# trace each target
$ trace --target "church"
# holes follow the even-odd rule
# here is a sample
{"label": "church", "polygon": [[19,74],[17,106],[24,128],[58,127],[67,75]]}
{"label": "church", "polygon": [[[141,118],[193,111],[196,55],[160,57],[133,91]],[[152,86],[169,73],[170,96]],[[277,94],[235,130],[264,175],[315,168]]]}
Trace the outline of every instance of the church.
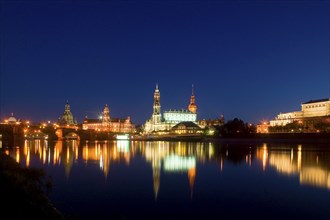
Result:
{"label": "church", "polygon": [[130,116],[124,119],[114,118],[110,117],[110,111],[108,105],[106,104],[103,111],[102,116],[101,118],[97,119],[90,119],[86,116],[83,122],[82,127],[83,130],[90,130],[103,131],[119,133],[134,133],[135,131],[135,126],[131,121]]}
{"label": "church", "polygon": [[144,129],[144,133],[149,134],[153,133],[164,134],[169,133],[174,126],[182,122],[191,122],[197,126],[197,106],[195,103],[194,88],[192,85],[192,93],[188,107],[188,109],[178,110],[172,110],[164,111],[163,117],[161,111],[160,96],[160,92],[157,84],[154,94],[153,113],[150,119],[145,122]]}
{"label": "church", "polygon": [[67,101],[65,105],[65,110],[61,117],[58,120],[58,124],[59,122],[60,126],[65,127],[75,127],[77,124],[77,120],[74,118],[72,112],[71,114],[70,105],[68,101]]}

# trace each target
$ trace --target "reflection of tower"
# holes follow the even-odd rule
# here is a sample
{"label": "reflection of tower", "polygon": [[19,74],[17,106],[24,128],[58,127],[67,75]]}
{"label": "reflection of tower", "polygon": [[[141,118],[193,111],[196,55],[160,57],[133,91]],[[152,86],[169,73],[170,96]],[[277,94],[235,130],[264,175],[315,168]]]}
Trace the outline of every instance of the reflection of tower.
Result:
{"label": "reflection of tower", "polygon": [[153,160],[152,164],[153,174],[153,181],[154,191],[155,199],[157,200],[159,188],[160,186],[160,178],[161,164],[161,160]]}
{"label": "reflection of tower", "polygon": [[73,164],[74,158],[74,150],[73,150],[76,143],[76,140],[71,140],[67,142],[66,141],[66,145],[63,150],[62,159],[63,165],[65,170],[65,174],[67,179],[69,178],[71,169]]}
{"label": "reflection of tower", "polygon": [[193,113],[196,113],[197,111],[197,107],[195,103],[194,88],[193,84],[192,87],[192,94],[190,100],[190,104],[188,106],[188,110]]}
{"label": "reflection of tower", "polygon": [[107,104],[106,104],[104,108],[102,120],[102,123],[103,127],[109,128],[110,126],[111,121],[110,118],[110,111]]}
{"label": "reflection of tower", "polygon": [[159,124],[161,121],[161,112],[160,97],[160,93],[158,88],[158,84],[156,84],[156,88],[154,94],[153,112],[152,118],[153,124]]}
{"label": "reflection of tower", "polygon": [[106,180],[109,172],[110,166],[110,143],[104,143],[102,148],[103,148],[102,152],[103,162],[103,170]]}
{"label": "reflection of tower", "polygon": [[196,173],[196,169],[195,167],[190,169],[189,168],[188,172],[189,186],[190,184],[191,196],[193,192],[193,190],[195,179]]}

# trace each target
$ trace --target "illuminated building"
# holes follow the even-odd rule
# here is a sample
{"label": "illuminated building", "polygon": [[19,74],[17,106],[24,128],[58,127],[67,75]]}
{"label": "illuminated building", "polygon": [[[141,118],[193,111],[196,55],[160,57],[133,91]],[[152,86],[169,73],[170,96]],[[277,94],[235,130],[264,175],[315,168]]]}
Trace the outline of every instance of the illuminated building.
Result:
{"label": "illuminated building", "polygon": [[269,133],[268,127],[269,129],[269,123],[267,122],[263,122],[262,124],[258,124],[256,127],[257,131],[257,133]]}
{"label": "illuminated building", "polygon": [[107,104],[106,105],[103,112],[102,122],[102,126],[106,128],[110,128],[111,124],[110,113],[110,111]]}
{"label": "illuminated building", "polygon": [[150,119],[145,122],[144,129],[145,133],[149,134],[155,132],[159,133],[164,132],[170,132],[171,129],[177,124],[181,122],[189,122],[196,123],[197,117],[197,107],[195,103],[195,99],[194,92],[192,89],[192,94],[188,108],[190,110],[174,110],[164,111],[164,116],[163,118],[161,113],[160,96],[160,92],[157,84],[156,87],[154,94],[153,111],[153,113]]}
{"label": "illuminated building", "polygon": [[4,120],[4,123],[1,124],[17,125],[21,124],[21,121],[16,119],[17,118],[15,118],[13,113],[12,112],[9,118]]}
{"label": "illuminated building", "polygon": [[73,115],[70,110],[70,106],[68,100],[65,106],[65,110],[60,120],[59,124],[63,126],[72,126],[77,125],[77,121],[74,119]]}
{"label": "illuminated building", "polygon": [[198,121],[198,125],[202,128],[211,127],[224,125],[224,122],[225,120],[223,115],[221,115],[220,118],[214,119],[203,119]]}
{"label": "illuminated building", "polygon": [[103,110],[102,117],[98,119],[88,119],[87,116],[86,116],[82,125],[83,130],[87,130],[106,131],[110,132],[129,133],[134,133],[135,131],[135,126],[131,121],[130,117],[129,116],[125,119],[111,118],[110,115],[110,111],[108,105],[106,105]]}
{"label": "illuminated building", "polygon": [[284,126],[295,121],[303,120],[311,118],[319,117],[330,116],[330,98],[325,98],[327,99],[312,100],[301,104],[301,111],[290,112],[286,113],[280,113],[275,119],[270,121],[270,126]]}
{"label": "illuminated building", "polygon": [[164,111],[164,116],[165,122],[169,123],[176,124],[180,122],[187,121],[192,122],[196,122],[197,114],[195,113],[193,113],[187,110],[170,110],[168,111]]}
{"label": "illuminated building", "polygon": [[190,134],[188,135],[194,134],[198,134],[203,133],[203,131],[199,126],[192,122],[181,122],[177,124],[171,129],[175,134]]}
{"label": "illuminated building", "polygon": [[147,120],[147,121],[145,124],[145,132],[149,133],[154,132],[160,131],[162,130],[166,130],[166,126],[165,125],[162,121],[161,111],[160,98],[160,92],[158,88],[158,84],[157,83],[156,88],[154,93],[153,112],[151,119]]}

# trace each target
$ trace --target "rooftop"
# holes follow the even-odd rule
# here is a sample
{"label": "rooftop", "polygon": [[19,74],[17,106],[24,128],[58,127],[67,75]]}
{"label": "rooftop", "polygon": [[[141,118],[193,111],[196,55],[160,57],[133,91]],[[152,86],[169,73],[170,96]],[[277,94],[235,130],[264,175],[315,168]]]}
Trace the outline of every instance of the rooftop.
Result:
{"label": "rooftop", "polygon": [[186,122],[181,122],[175,125],[173,128],[174,129],[178,128],[180,125],[185,125],[187,127],[194,127],[198,129],[201,129],[199,126],[194,123],[189,121],[184,121]]}
{"label": "rooftop", "polygon": [[191,114],[195,114],[197,113],[193,113],[190,111],[185,109],[179,110],[174,110],[176,109],[173,110],[171,109],[167,111],[164,111],[164,113],[185,113],[189,114],[187,113]]}
{"label": "rooftop", "polygon": [[308,104],[321,102],[330,101],[330,98],[325,98],[323,99],[311,100],[307,102],[301,104]]}

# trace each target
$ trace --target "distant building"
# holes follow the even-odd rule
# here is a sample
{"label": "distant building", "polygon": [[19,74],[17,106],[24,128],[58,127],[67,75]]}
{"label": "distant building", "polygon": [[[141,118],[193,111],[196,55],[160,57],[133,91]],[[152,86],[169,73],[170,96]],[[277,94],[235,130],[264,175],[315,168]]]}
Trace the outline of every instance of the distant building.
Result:
{"label": "distant building", "polygon": [[176,124],[180,122],[187,121],[192,122],[196,122],[197,116],[197,114],[192,112],[191,111],[182,109],[183,110],[174,110],[164,111],[164,118],[165,122],[169,123]]}
{"label": "distant building", "polygon": [[85,130],[107,131],[109,132],[128,133],[134,133],[135,131],[135,126],[131,121],[130,117],[129,116],[125,119],[111,118],[110,115],[110,111],[108,106],[107,104],[104,108],[102,116],[100,119],[88,119],[87,116],[86,116],[82,125],[82,128]]}
{"label": "distant building", "polygon": [[4,120],[4,124],[14,125],[18,125],[21,124],[21,121],[16,119],[17,118],[15,118],[13,113],[12,112],[9,118],[8,116],[8,118]]}
{"label": "distant building", "polygon": [[153,112],[153,113],[150,119],[146,121],[144,128],[145,132],[148,133],[160,131],[167,130],[168,128],[162,120],[161,110],[160,99],[160,92],[158,88],[158,84],[157,83],[156,88],[154,93]]}
{"label": "distant building", "polygon": [[71,112],[69,102],[67,101],[65,106],[65,110],[62,116],[59,120],[60,127],[61,126],[76,126],[77,124],[77,122],[75,118],[74,120],[73,114]]}
{"label": "distant building", "polygon": [[175,126],[177,124],[181,122],[185,122],[187,121],[191,122],[196,123],[197,117],[197,107],[195,103],[195,99],[193,87],[192,89],[192,93],[188,107],[188,110],[172,110],[166,111],[164,112],[164,116],[163,118],[161,113],[160,96],[160,92],[157,83],[156,88],[154,94],[153,113],[150,119],[146,121],[145,125],[144,126],[144,132],[148,134],[155,132],[170,132],[171,128]]}
{"label": "distant building", "polygon": [[315,117],[319,117],[330,116],[330,98],[328,98],[324,99],[312,100],[301,104],[301,111],[290,112],[286,113],[280,113],[275,119],[270,121],[270,126],[284,126],[295,121],[302,120],[304,120]]}
{"label": "distant building", "polygon": [[224,125],[225,121],[224,117],[222,114],[219,118],[215,119],[203,119],[198,121],[198,125],[202,128],[220,126]]}
{"label": "distant building", "polygon": [[171,129],[173,133],[178,134],[186,134],[188,135],[199,134],[203,133],[203,131],[199,126],[192,122],[181,122],[177,124]]}
{"label": "distant building", "polygon": [[267,122],[263,122],[262,124],[258,124],[256,127],[257,131],[257,133],[269,133],[269,128],[270,124]]}

